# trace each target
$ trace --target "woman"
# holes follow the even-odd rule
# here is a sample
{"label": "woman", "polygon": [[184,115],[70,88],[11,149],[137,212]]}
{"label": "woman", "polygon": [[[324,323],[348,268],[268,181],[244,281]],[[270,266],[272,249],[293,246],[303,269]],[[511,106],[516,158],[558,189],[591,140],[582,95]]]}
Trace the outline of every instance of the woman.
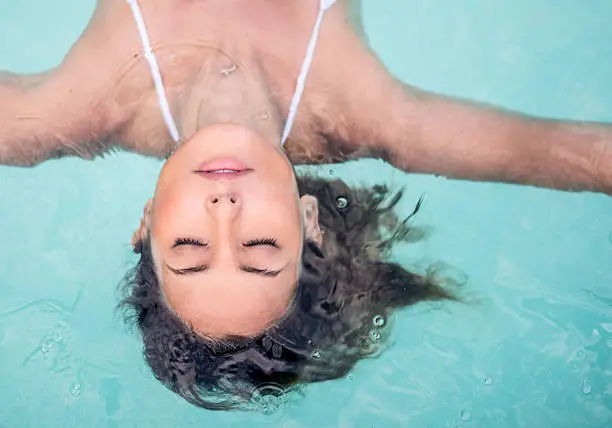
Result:
{"label": "woman", "polygon": [[[157,378],[195,404],[218,410],[242,404],[251,397],[252,387],[267,382],[283,385],[341,377],[358,359],[373,352],[362,340],[371,333],[372,318],[416,301],[453,298],[433,282],[387,262],[365,242],[378,238],[378,216],[386,212],[381,199],[385,191],[362,192],[365,202],[355,204],[347,188],[337,197],[326,183],[304,184],[298,192],[292,163],[338,162],[375,155],[408,172],[430,172],[457,178],[514,182],[572,190],[611,191],[610,128],[604,125],[544,121],[461,103],[406,87],[392,77],[362,43],[347,21],[350,3],[340,0],[326,9],[317,1],[272,2],[266,1],[203,2],[164,0],[143,3],[144,29],[134,1],[102,0],[89,26],[59,68],[39,76],[12,76],[0,93],[0,163],[31,166],[53,157],[73,154],[88,158],[116,148],[167,158],[155,194],[133,239],[142,259],[129,282],[127,306],[134,309],[145,343],[145,355]],[[299,111],[291,102],[302,57],[314,22],[323,22]],[[291,124],[294,112],[298,113],[283,152],[283,123]],[[349,211],[330,210],[337,198],[341,206],[348,200]],[[154,85],[157,66],[164,85]]]}
{"label": "woman", "polygon": [[[320,209],[305,213],[305,241],[293,251],[301,251],[298,273],[293,281],[260,278],[255,274],[244,273],[242,278],[222,270],[223,256],[218,256],[216,266],[209,267],[218,273],[202,274],[183,281],[160,272],[160,250],[154,245],[154,234],[145,233],[134,238],[135,251],[140,254],[140,262],[126,277],[125,287],[126,297],[122,303],[128,319],[137,326],[143,337],[145,358],[156,378],[171,390],[195,405],[213,410],[247,409],[251,408],[269,410],[269,394],[278,398],[302,383],[322,381],[343,377],[360,359],[377,354],[388,335],[387,321],[393,310],[423,301],[455,300],[453,294],[438,284],[433,278],[412,274],[397,264],[384,261],[393,245],[407,238],[410,231],[406,220],[400,221],[393,211],[402,194],[392,194],[381,185],[372,189],[350,189],[342,182],[303,177],[297,179],[300,196],[318,200]],[[214,278],[220,271],[229,276],[224,280]],[[225,241],[216,241],[218,252]],[[279,246],[287,243],[286,238],[277,242]]]}

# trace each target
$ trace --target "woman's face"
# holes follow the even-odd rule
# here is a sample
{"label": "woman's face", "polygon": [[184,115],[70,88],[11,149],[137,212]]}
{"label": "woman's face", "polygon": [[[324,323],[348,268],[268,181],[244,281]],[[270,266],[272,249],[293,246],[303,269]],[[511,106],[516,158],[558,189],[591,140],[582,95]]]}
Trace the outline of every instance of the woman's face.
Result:
{"label": "woman's face", "polygon": [[207,127],[181,146],[163,167],[153,201],[146,210],[140,233],[150,233],[153,253],[158,276],[168,303],[178,316],[202,333],[214,337],[230,335],[252,335],[262,331],[284,314],[294,294],[297,285],[304,230],[310,238],[319,239],[316,202],[312,197],[299,198],[293,169],[281,150],[256,133],[243,126],[224,124]]}

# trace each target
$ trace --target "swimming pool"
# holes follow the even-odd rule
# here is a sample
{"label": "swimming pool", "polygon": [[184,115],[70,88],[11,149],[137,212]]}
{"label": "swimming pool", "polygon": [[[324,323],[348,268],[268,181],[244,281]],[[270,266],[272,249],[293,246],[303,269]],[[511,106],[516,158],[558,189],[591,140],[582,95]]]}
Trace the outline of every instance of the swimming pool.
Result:
{"label": "swimming pool", "polygon": [[[50,162],[31,170],[0,168],[0,418],[0,427],[50,426],[129,427],[245,426],[320,427],[472,426],[485,427],[603,427],[612,425],[612,199],[601,195],[573,194],[510,186],[455,182],[431,177],[407,176],[375,161],[331,167],[333,174],[355,183],[384,181],[407,189],[402,207],[408,215],[420,194],[426,194],[425,206],[415,221],[433,232],[427,240],[398,247],[395,258],[410,267],[440,261],[474,301],[470,306],[416,307],[397,315],[389,348],[380,358],[360,363],[348,379],[309,386],[273,414],[214,414],[194,408],[167,391],[153,379],[141,358],[139,338],[128,333],[114,313],[117,283],[133,261],[128,244],[147,197],[152,193],[160,162],[121,153],[92,163],[73,159]],[[594,0],[586,9],[576,0],[473,2],[397,0],[383,2],[365,1],[363,5],[366,28],[371,43],[392,71],[409,83],[448,94],[468,97],[543,116],[612,122],[612,30],[608,24],[612,3]],[[89,20],[95,1],[59,0],[55,2],[0,0],[0,69],[31,72],[56,65]]]}

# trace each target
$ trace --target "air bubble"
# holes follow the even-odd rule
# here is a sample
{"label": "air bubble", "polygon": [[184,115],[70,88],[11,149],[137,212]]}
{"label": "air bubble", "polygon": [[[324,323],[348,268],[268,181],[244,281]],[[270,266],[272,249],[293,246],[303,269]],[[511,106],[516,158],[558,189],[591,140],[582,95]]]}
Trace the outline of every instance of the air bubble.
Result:
{"label": "air bubble", "polygon": [[354,378],[352,374],[349,374],[348,377],[348,378],[351,382]]}
{"label": "air bubble", "polygon": [[261,398],[259,403],[262,409],[263,413],[268,415],[274,413],[279,410],[282,406],[279,399],[272,396],[268,395]]}
{"label": "air bubble", "polygon": [[339,209],[343,209],[347,207],[348,205],[348,200],[344,197],[337,197],[336,200],[336,205]]}
{"label": "air bubble", "polygon": [[330,168],[328,171],[329,176],[330,175],[334,175],[335,174],[335,170]]}
{"label": "air bubble", "polygon": [[471,418],[471,411],[467,409],[462,409],[460,413],[460,418],[464,421],[469,421]]}
{"label": "air bubble", "polygon": [[263,413],[268,415],[274,413],[283,407],[286,402],[285,389],[279,385],[272,383],[266,383],[257,386],[254,390],[252,395],[253,401]]}
{"label": "air bubble", "polygon": [[383,327],[385,324],[385,318],[381,315],[376,315],[375,317],[374,315],[373,322],[374,326],[379,327]]}
{"label": "air bubble", "polygon": [[381,338],[381,333],[375,330],[373,330],[369,332],[369,336],[371,341],[376,342],[380,340]]}
{"label": "air bubble", "polygon": [[317,349],[312,352],[312,358],[316,359],[320,359],[321,358],[321,354],[320,350]]}
{"label": "air bubble", "polygon": [[43,353],[47,353],[53,351],[55,348],[56,342],[52,340],[42,340],[40,346],[40,351]]}
{"label": "air bubble", "polygon": [[592,388],[590,384],[589,384],[587,380],[583,380],[581,384],[581,389],[583,393],[583,394],[588,395],[592,392]]}
{"label": "air bubble", "polygon": [[610,232],[608,236],[608,240],[610,244],[611,243],[612,245],[612,232]]}
{"label": "air bubble", "polygon": [[74,383],[70,388],[70,394],[75,397],[79,397],[81,395],[82,389],[81,384],[77,382],[78,383]]}
{"label": "air bubble", "polygon": [[56,349],[58,343],[61,338],[57,333],[53,331],[49,331],[41,340],[40,345],[40,351],[43,353],[47,353],[52,351]]}
{"label": "air bubble", "polygon": [[484,384],[488,386],[492,384],[493,383],[493,379],[489,377],[485,377],[483,380]]}
{"label": "air bubble", "polygon": [[606,342],[606,346],[609,348],[612,348],[612,339],[608,339]]}

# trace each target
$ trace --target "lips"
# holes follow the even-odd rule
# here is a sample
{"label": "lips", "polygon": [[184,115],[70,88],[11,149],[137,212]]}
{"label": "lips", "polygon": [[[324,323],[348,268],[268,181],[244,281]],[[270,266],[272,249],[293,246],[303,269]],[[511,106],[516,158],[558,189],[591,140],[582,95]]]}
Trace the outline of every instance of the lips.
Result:
{"label": "lips", "polygon": [[207,161],[198,167],[198,171],[210,172],[211,171],[221,171],[225,170],[232,171],[243,171],[249,168],[242,162],[236,159],[232,158],[220,158],[211,161]]}
{"label": "lips", "polygon": [[252,172],[248,167],[238,160],[231,158],[226,158],[222,159],[218,159],[204,163],[194,172],[203,177],[212,180],[219,180],[223,179],[225,180],[237,178]]}
{"label": "lips", "polygon": [[230,180],[235,179],[248,174],[252,172],[252,170],[237,171],[216,170],[210,171],[196,171],[194,172],[204,178],[211,180]]}

